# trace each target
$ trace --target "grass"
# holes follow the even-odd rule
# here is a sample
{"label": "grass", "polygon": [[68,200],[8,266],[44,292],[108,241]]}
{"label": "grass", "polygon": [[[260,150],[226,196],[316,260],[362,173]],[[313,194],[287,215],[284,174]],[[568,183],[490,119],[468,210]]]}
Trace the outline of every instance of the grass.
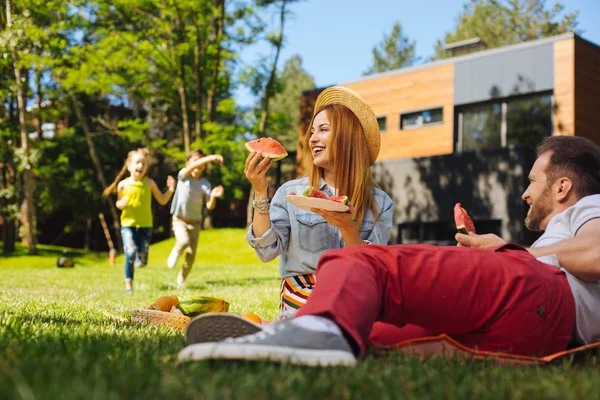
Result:
{"label": "grass", "polygon": [[223,298],[230,302],[232,311],[257,313],[266,318],[275,317],[279,282],[276,262],[262,264],[244,240],[244,231],[239,229],[221,229],[202,232],[196,264],[185,289],[175,289],[176,271],[165,268],[165,261],[173,243],[169,240],[151,246],[148,268],[136,270],[135,291],[131,296],[124,293],[122,258],[118,258],[116,266],[108,266],[107,255],[68,250],[77,263],[74,269],[56,269],[55,262],[63,249],[42,246],[39,256],[27,256],[22,248],[13,256],[0,258],[0,399],[149,399],[194,398],[200,399],[355,398],[533,399],[543,398],[578,399],[596,398],[600,392],[600,363],[593,357],[574,365],[565,362],[547,367],[521,367],[499,366],[491,362],[469,362],[464,360],[432,358],[425,360],[399,354],[390,354],[382,358],[366,358],[356,368],[309,369],[260,363],[206,362],[176,366],[175,355],[186,344],[181,333],[165,327],[142,326],[119,321],[119,317],[127,318],[129,308],[146,305],[161,295],[193,293]]}

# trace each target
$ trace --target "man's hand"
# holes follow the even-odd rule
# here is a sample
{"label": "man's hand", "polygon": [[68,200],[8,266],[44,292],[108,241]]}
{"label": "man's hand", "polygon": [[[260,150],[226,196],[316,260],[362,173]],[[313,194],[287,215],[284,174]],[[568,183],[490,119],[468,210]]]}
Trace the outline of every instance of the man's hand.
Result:
{"label": "man's hand", "polygon": [[220,197],[224,194],[224,190],[223,186],[219,185],[211,190],[211,192],[210,196],[216,198],[216,197]]}
{"label": "man's hand", "polygon": [[506,241],[494,234],[487,234],[479,235],[472,233],[468,234],[456,233],[455,238],[461,246],[477,248],[490,248],[500,246],[507,243]]}

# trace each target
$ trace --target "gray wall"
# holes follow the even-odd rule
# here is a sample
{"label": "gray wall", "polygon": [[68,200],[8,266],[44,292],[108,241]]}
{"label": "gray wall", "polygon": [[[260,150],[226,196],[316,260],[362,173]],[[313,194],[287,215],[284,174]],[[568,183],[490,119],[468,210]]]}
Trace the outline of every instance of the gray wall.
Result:
{"label": "gray wall", "polygon": [[[501,149],[459,153],[443,156],[409,159],[401,159],[378,162],[373,167],[373,176],[376,181],[392,198],[395,204],[394,215],[394,223],[391,234],[391,243],[398,243],[398,225],[412,222],[453,221],[453,210],[455,203],[460,202],[474,220],[477,229],[478,221],[501,220],[499,233],[506,240],[523,244],[531,244],[537,235],[528,233],[524,227],[524,218],[528,208],[521,196],[527,185],[527,176],[533,161],[533,153],[520,147],[510,147]],[[453,232],[450,231],[448,240],[453,242]]]}
{"label": "gray wall", "polygon": [[490,100],[498,98],[544,91],[553,89],[554,74],[553,43],[546,43],[541,45],[518,48],[511,51],[471,58],[466,60],[455,63],[454,78],[454,104],[459,105]]}

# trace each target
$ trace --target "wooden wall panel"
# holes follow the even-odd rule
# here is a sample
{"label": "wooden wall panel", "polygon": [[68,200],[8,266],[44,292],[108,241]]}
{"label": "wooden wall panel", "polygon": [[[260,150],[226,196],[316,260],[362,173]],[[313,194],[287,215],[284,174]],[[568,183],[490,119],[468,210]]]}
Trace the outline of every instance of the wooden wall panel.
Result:
{"label": "wooden wall panel", "polygon": [[575,40],[570,38],[554,42],[554,113],[553,117],[554,123],[554,135],[574,135],[575,129],[575,70],[574,66],[575,56]]}
{"label": "wooden wall panel", "polygon": [[575,39],[575,134],[590,139],[600,146],[600,47],[580,39]]}
{"label": "wooden wall panel", "polygon": [[[344,85],[358,93],[371,105],[377,117],[387,116],[387,130],[382,134],[381,149],[378,161],[398,158],[431,156],[452,153],[454,137],[453,128],[453,97],[454,65],[448,64],[441,66],[426,68],[397,75],[377,78]],[[400,113],[429,109],[443,106],[443,123],[426,127],[407,130],[399,130]]]}

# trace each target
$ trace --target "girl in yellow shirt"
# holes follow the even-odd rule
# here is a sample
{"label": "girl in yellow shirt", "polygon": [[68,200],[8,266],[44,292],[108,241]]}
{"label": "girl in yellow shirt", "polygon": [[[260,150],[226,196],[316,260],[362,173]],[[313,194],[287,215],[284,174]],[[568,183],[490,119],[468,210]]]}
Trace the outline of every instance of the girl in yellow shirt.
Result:
{"label": "girl in yellow shirt", "polygon": [[[162,205],[166,204],[172,196],[175,190],[176,181],[172,176],[168,176],[167,181],[168,189],[164,193],[160,191],[155,181],[147,176],[147,172],[149,164],[149,149],[141,148],[129,152],[122,169],[113,182],[102,194],[106,197],[117,188],[117,198],[116,207],[122,210],[121,219],[121,232],[125,256],[125,279],[127,292],[133,292],[134,263],[137,257],[139,261],[138,266],[143,268],[147,264],[150,241],[153,224],[151,201],[152,195]],[[130,175],[128,178],[121,180],[128,170]]]}

